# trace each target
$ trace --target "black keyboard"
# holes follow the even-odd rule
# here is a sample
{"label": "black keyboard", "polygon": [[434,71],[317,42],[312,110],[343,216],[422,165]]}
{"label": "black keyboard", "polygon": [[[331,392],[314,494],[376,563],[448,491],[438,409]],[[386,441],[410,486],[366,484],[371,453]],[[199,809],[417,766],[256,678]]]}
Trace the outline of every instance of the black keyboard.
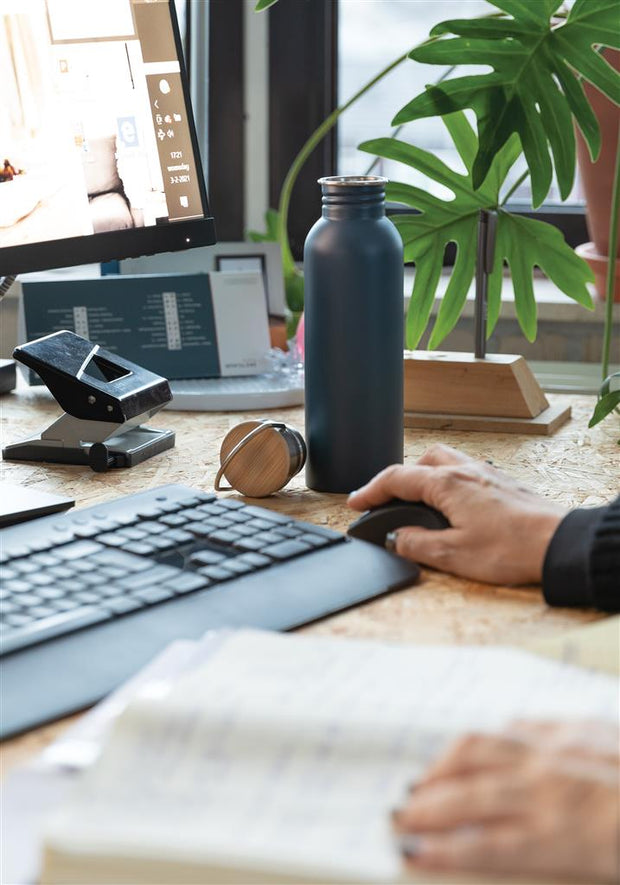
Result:
{"label": "black keyboard", "polygon": [[365,542],[348,538],[326,527],[301,522],[274,511],[172,484],[68,514],[47,517],[4,530],[0,535],[0,652],[2,656],[2,737],[88,705],[106,694],[174,638],[197,638],[207,629],[248,626],[276,629],[291,628],[417,580],[417,566]]}

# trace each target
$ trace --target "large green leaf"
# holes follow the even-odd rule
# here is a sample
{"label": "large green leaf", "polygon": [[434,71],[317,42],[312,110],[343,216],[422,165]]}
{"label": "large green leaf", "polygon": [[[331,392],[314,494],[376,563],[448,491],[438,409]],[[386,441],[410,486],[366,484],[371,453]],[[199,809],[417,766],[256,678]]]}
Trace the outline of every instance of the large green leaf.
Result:
{"label": "large green leaf", "polygon": [[534,340],[536,333],[536,306],[531,272],[535,266],[543,270],[563,292],[588,308],[592,308],[592,301],[585,284],[594,278],[586,263],[568,246],[559,230],[548,224],[508,213],[500,207],[500,193],[508,172],[520,153],[518,138],[512,135],[493,159],[487,176],[478,190],[473,188],[472,169],[478,146],[475,134],[462,111],[442,118],[467,169],[466,174],[453,171],[434,155],[415,146],[392,138],[379,138],[359,145],[360,150],[403,163],[449,189],[454,195],[452,200],[440,199],[422,188],[392,181],[387,186],[387,199],[415,208],[419,214],[404,214],[391,217],[403,238],[405,259],[415,263],[416,271],[406,326],[407,347],[415,348],[428,324],[442,270],[444,251],[449,242],[455,243],[457,250],[456,259],[429,342],[429,348],[436,348],[457,323],[474,276],[478,221],[480,209],[498,210],[496,249],[494,267],[489,279],[487,335],[492,333],[500,313],[504,260],[510,266],[517,318],[527,339]]}
{"label": "large green leaf", "polygon": [[432,30],[430,39],[412,51],[409,57],[424,63],[446,65],[470,64],[491,66],[493,72],[455,78],[430,88],[407,104],[394,118],[394,126],[423,117],[442,115],[466,108],[472,108],[477,117],[479,148],[473,167],[473,184],[478,189],[487,176],[496,154],[515,132],[519,135],[531,177],[534,206],[540,205],[550,189],[554,168],[562,199],[567,199],[574,183],[575,159],[574,118],[586,139],[593,159],[600,151],[600,136],[597,122],[583,91],[580,78],[584,78],[615,102],[620,103],[620,77],[596,49],[601,46],[620,47],[620,14],[617,0],[577,0],[566,19],[553,19],[561,0],[490,0],[503,13],[472,20],[453,20],[440,23]]}

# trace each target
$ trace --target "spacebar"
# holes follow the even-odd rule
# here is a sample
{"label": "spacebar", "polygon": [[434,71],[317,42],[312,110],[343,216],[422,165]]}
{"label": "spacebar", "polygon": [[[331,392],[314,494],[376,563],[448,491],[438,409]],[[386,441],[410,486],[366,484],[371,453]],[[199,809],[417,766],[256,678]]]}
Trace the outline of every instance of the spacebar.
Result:
{"label": "spacebar", "polygon": [[39,620],[24,627],[12,630],[0,638],[0,655],[4,655],[24,647],[109,619],[111,615],[106,611],[90,606],[85,606]]}

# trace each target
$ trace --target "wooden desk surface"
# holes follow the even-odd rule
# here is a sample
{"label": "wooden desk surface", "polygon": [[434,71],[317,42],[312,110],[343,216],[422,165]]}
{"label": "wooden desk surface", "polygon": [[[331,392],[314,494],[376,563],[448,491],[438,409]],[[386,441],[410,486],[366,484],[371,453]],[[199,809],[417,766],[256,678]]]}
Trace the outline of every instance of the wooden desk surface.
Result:
{"label": "wooden desk surface", "polygon": [[[514,588],[493,587],[425,569],[418,585],[373,601],[303,629],[316,634],[381,638],[396,641],[432,643],[485,643],[524,644],[534,638],[550,636],[599,617],[593,610],[549,609],[542,600],[539,587]],[[406,430],[405,462],[414,462],[431,444],[440,441],[480,458],[488,458],[539,492],[572,507],[602,505],[617,495],[620,472],[619,428],[613,419],[589,431],[587,424],[594,402],[594,397],[554,396],[549,399],[572,404],[574,417],[552,437],[533,437],[503,434]],[[211,491],[219,462],[219,444],[230,427],[253,414],[162,411],[150,424],[176,430],[176,447],[132,469],[98,474],[85,467],[49,464],[1,462],[2,479],[75,497],[77,507],[89,506],[114,497],[173,482]],[[276,496],[257,502],[306,520],[345,530],[352,518],[345,496],[320,494],[304,488],[303,472]],[[47,390],[22,390],[0,398],[0,409],[3,446],[39,431],[60,413]],[[42,749],[66,727],[71,717],[6,742],[3,747],[3,771]],[[303,409],[288,409],[269,413],[303,430]]]}

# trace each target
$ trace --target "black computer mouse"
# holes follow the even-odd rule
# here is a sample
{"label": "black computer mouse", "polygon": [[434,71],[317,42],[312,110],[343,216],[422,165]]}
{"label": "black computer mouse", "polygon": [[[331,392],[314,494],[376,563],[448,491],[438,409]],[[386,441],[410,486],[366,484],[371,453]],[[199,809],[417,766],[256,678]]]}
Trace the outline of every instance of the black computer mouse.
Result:
{"label": "black computer mouse", "polygon": [[444,529],[450,527],[450,523],[442,513],[434,508],[421,502],[411,502],[394,499],[364,513],[348,527],[347,533],[352,537],[368,541],[384,547],[386,535],[396,529],[408,526],[419,526],[433,530]]}

